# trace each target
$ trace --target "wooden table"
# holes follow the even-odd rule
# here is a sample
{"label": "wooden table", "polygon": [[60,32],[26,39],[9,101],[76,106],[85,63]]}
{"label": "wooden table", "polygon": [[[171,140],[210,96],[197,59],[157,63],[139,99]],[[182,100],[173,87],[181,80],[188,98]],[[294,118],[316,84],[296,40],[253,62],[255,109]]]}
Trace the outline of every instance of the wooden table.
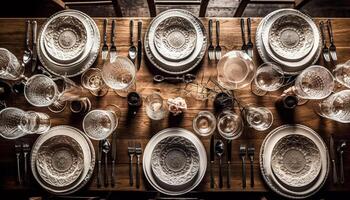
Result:
{"label": "wooden table", "polygon": [[[216,184],[214,189],[210,189],[209,171],[195,191],[204,192],[234,191],[239,192],[264,192],[269,191],[260,174],[258,157],[262,141],[268,132],[282,124],[299,123],[310,127],[319,133],[327,143],[330,133],[334,133],[336,141],[340,139],[349,139],[349,125],[343,124],[320,118],[314,113],[310,104],[298,107],[295,111],[294,116],[285,117],[276,109],[275,104],[282,91],[271,93],[263,97],[254,96],[248,87],[234,92],[240,101],[247,103],[253,103],[270,108],[275,118],[272,126],[268,131],[258,132],[245,127],[244,134],[238,139],[233,141],[231,170],[232,176],[231,188],[227,190],[225,182],[222,189],[218,189],[218,163],[214,171]],[[84,95],[89,97],[92,102],[92,108],[102,108],[108,104],[114,103],[120,106],[123,112],[121,122],[118,128],[117,161],[117,187],[96,188],[96,180],[95,175],[84,189],[90,191],[154,191],[145,178],[141,179],[141,189],[129,186],[127,144],[130,140],[141,142],[143,149],[151,137],[164,128],[178,126],[192,131],[192,118],[201,110],[213,110],[213,101],[204,102],[195,100],[187,97],[188,109],[180,121],[164,119],[159,123],[152,123],[145,113],[144,106],[132,121],[126,121],[127,105],[125,99],[117,96],[111,89],[108,94],[101,98],[93,97],[88,91]],[[26,190],[35,189],[41,191],[40,186],[33,180],[31,186],[17,186],[16,181],[15,159],[14,146],[15,142],[26,141],[33,142],[37,136],[31,135],[15,141],[0,139],[0,188],[9,191]],[[25,29],[25,19],[0,19],[0,47],[8,49],[21,59],[23,54]],[[179,95],[184,85],[180,84],[176,85],[167,83],[153,84],[152,75],[144,62],[137,74],[137,90],[144,96],[158,90],[166,98],[175,97]],[[27,103],[23,95],[13,95],[6,101],[9,106],[13,106],[28,110],[47,112],[52,118],[52,125],[71,125],[82,130],[82,117],[73,115],[68,109],[58,114],[51,113],[45,108],[36,108]],[[241,49],[240,19],[234,18],[218,18],[221,23],[221,44],[223,48],[223,53],[235,49]],[[350,19],[333,19],[333,29],[339,62],[345,62],[350,56]],[[254,145],[256,150],[254,173],[255,173],[255,187],[251,189],[249,179],[249,169],[247,165],[247,188],[242,190],[241,179],[241,161],[238,155],[239,144]],[[116,42],[119,55],[127,56],[129,45],[129,18],[117,18],[116,23]],[[204,81],[211,77],[216,77],[216,67],[214,62],[209,63],[206,55],[204,61],[197,74],[200,78],[204,72]],[[346,177],[346,185],[325,184],[324,191],[350,191],[350,177]],[[350,174],[350,158],[348,149],[345,153],[345,175]],[[253,38],[260,18],[252,18],[252,32]],[[147,29],[151,18],[140,18],[143,22],[143,35]],[[202,138],[203,143],[209,156],[209,138]],[[103,18],[94,18],[102,33]],[[254,55],[254,61],[258,66],[261,62],[256,49]],[[102,63],[100,55],[93,67],[101,67]],[[208,18],[202,18],[203,24],[207,27]],[[37,19],[40,26],[46,19]],[[73,79],[79,84],[80,76]],[[224,181],[226,177],[226,171],[224,171]],[[317,23],[323,19],[316,19]],[[111,31],[110,25],[107,32]],[[223,162],[226,163],[226,155]]]}

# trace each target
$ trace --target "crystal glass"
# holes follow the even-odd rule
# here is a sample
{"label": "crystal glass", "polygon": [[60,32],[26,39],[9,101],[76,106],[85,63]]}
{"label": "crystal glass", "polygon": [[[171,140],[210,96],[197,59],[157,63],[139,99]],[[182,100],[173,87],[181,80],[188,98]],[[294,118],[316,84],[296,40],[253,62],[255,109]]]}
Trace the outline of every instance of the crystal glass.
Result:
{"label": "crystal glass", "polygon": [[223,87],[228,90],[240,89],[250,84],[254,77],[256,72],[256,67],[254,64],[252,59],[245,52],[239,51],[234,50],[227,53],[221,58],[217,65],[218,75],[218,83]]}
{"label": "crystal glass", "polygon": [[338,92],[331,95],[327,98],[319,102],[315,107],[315,112],[321,116],[337,121],[343,123],[350,123],[350,90],[345,90]]}
{"label": "crystal glass", "polygon": [[159,120],[164,119],[167,113],[167,109],[164,103],[164,101],[160,94],[156,93],[152,93],[152,94],[146,97],[145,103],[146,109],[146,113],[148,116],[150,118],[154,120]]}
{"label": "crystal glass", "polygon": [[106,85],[115,90],[115,92],[119,95],[123,97],[126,97],[128,93],[135,90],[136,68],[132,61],[126,57],[120,56],[118,56],[115,60],[114,62],[106,61],[102,69],[102,78],[106,84]]}
{"label": "crystal glass", "polygon": [[216,127],[216,119],[213,113],[212,113],[208,111],[200,111],[195,117],[193,120],[193,128],[196,133],[201,136],[209,136],[215,131]]}
{"label": "crystal glass", "polygon": [[24,71],[24,66],[21,65],[15,55],[6,49],[2,48],[0,48],[0,78],[10,80],[17,80],[23,77]]}
{"label": "crystal glass", "polygon": [[83,120],[83,128],[86,135],[92,139],[97,140],[101,140],[105,139],[115,131],[118,125],[120,116],[121,114],[119,107],[115,105],[110,105],[103,109],[97,109],[93,110],[86,114],[86,115]]}
{"label": "crystal glass", "polygon": [[95,96],[103,96],[107,94],[108,90],[108,89],[102,78],[102,73],[100,69],[96,68],[91,68],[84,72],[81,78],[81,82],[84,88],[88,89],[92,95],[93,94]]}
{"label": "crystal glass", "polygon": [[264,107],[257,107],[249,105],[243,108],[243,115],[245,119],[245,120],[249,126],[250,127],[258,131],[264,131],[271,127],[271,126],[273,122],[273,115],[272,113],[268,108]]}
{"label": "crystal glass", "polygon": [[267,92],[271,91],[275,91],[282,87],[284,80],[284,73],[282,69],[280,67],[273,63],[264,63],[258,67],[254,80],[251,85],[251,89],[254,94],[258,96],[262,96],[266,94]]}
{"label": "crystal glass", "polygon": [[224,138],[228,140],[232,140],[236,139],[241,136],[241,135],[243,132],[243,127],[244,127],[242,119],[239,115],[230,110],[225,110],[218,116],[217,125],[218,130],[220,135]]}
{"label": "crystal glass", "polygon": [[41,134],[45,132],[51,127],[50,118],[47,114],[31,111],[26,112],[18,108],[13,107],[9,107],[0,111],[0,122],[1,120],[0,129],[0,135],[7,139],[16,139],[23,136],[27,134],[32,134],[34,133]]}
{"label": "crystal glass", "polygon": [[345,86],[349,88],[350,88],[350,60],[346,62],[345,63],[336,65],[336,67],[333,72],[334,76],[336,80],[336,81]]}

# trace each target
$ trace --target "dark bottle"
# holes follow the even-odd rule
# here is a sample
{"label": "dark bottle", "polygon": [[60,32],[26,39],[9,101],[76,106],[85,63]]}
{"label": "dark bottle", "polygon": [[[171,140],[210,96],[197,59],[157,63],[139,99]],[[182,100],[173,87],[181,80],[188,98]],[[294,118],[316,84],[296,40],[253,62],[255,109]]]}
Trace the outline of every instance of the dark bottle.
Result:
{"label": "dark bottle", "polygon": [[226,93],[222,92],[216,95],[214,101],[214,106],[215,110],[220,111],[224,110],[225,109],[232,109],[234,106],[234,101],[232,96]]}
{"label": "dark bottle", "polygon": [[142,103],[142,99],[141,95],[136,92],[130,92],[129,94],[128,92],[127,99],[128,105],[130,113],[134,115],[136,115],[137,112],[140,107],[141,107]]}
{"label": "dark bottle", "polygon": [[278,105],[279,103],[280,108],[289,109],[294,109],[298,104],[298,98],[296,96],[290,95],[284,95],[286,96],[282,96],[279,100]]}

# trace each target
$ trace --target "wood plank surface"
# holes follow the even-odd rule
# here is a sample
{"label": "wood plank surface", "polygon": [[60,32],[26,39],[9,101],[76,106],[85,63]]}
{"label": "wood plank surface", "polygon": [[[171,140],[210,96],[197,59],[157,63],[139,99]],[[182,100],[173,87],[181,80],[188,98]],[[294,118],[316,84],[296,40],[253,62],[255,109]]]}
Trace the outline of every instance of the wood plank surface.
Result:
{"label": "wood plank surface", "polygon": [[[226,181],[223,189],[218,189],[218,159],[215,163],[215,176],[216,184],[214,189],[210,189],[208,171],[201,183],[194,191],[234,191],[265,192],[269,190],[265,184],[260,174],[259,163],[259,154],[261,143],[269,131],[281,125],[291,123],[299,123],[310,127],[320,134],[327,144],[330,133],[335,135],[336,142],[340,139],[349,139],[349,125],[335,122],[318,117],[313,111],[311,102],[297,108],[294,113],[280,113],[274,104],[281,95],[281,91],[274,92],[262,97],[253,96],[248,87],[234,92],[239,101],[246,103],[254,103],[260,106],[265,106],[272,110],[274,117],[274,123],[269,130],[260,133],[245,126],[243,135],[238,139],[233,141],[232,154],[231,177],[232,185],[230,189],[226,189]],[[128,141],[141,141],[143,149],[151,137],[160,130],[169,127],[182,127],[192,131],[192,120],[197,113],[202,110],[213,110],[213,104],[212,100],[205,102],[195,100],[187,96],[188,109],[180,120],[165,119],[159,122],[153,122],[147,117],[144,106],[133,119],[126,121],[127,105],[126,100],[118,96],[110,89],[108,94],[101,98],[94,97],[88,92],[83,93],[91,100],[93,109],[102,108],[109,104],[117,104],[122,110],[122,117],[118,129],[117,158],[117,187],[96,188],[96,180],[94,176],[84,189],[93,191],[97,190],[116,191],[153,191],[143,176],[140,190],[129,186],[127,145]],[[24,187],[16,185],[16,167],[14,147],[15,142],[27,141],[32,143],[38,135],[29,135],[15,141],[7,140],[0,138],[0,187],[6,190],[29,189]],[[21,60],[24,46],[25,19],[0,19],[0,47],[9,49]],[[146,96],[154,91],[159,91],[165,99],[182,95],[184,84],[170,84],[166,83],[154,84],[152,80],[152,73],[143,60],[141,68],[137,73],[136,89],[142,96]],[[81,123],[84,116],[77,116],[71,113],[68,108],[64,112],[56,114],[50,112],[45,108],[37,108],[30,105],[22,95],[12,95],[10,99],[5,100],[9,106],[13,106],[28,110],[34,110],[48,113],[52,118],[52,125],[70,125],[82,129]],[[221,43],[224,53],[231,50],[241,48],[241,41],[240,22],[238,18],[217,18],[221,23]],[[350,19],[333,19],[333,29],[339,62],[346,62],[350,57]],[[249,174],[249,167],[247,164],[247,189],[241,189],[241,161],[238,155],[238,149],[240,144],[254,145],[256,150],[254,163],[255,187],[250,189]],[[129,45],[129,18],[116,18],[116,41],[118,55],[127,56]],[[202,64],[198,67],[197,74],[200,78],[204,73],[204,80],[208,80],[210,76],[216,78],[216,63],[208,61],[207,54]],[[323,189],[326,191],[350,191],[350,177],[346,177],[346,183],[342,185],[332,185],[329,180]],[[345,177],[350,173],[350,150],[345,151]],[[143,37],[151,18],[134,18],[135,21],[142,20],[143,24]],[[261,18],[252,18],[252,36],[255,37],[255,30]],[[254,61],[257,66],[262,63],[255,48],[254,55]],[[94,18],[102,34],[103,18]],[[206,148],[209,157],[209,138],[201,138]],[[102,68],[102,61],[100,55],[93,67]],[[32,183],[29,188],[38,188],[36,181],[32,178]],[[37,18],[39,27],[46,20]],[[201,18],[206,28],[207,26],[208,18]],[[73,79],[80,84],[80,76]],[[226,179],[226,166],[224,172],[224,182]],[[318,22],[326,19],[314,19]],[[108,26],[108,34],[111,30],[111,26]],[[137,34],[135,26],[134,39]],[[106,41],[110,41],[110,33]],[[321,58],[319,64],[324,65]],[[224,154],[224,164],[227,158]],[[93,141],[96,148],[97,142]],[[113,18],[109,18],[110,23]]]}

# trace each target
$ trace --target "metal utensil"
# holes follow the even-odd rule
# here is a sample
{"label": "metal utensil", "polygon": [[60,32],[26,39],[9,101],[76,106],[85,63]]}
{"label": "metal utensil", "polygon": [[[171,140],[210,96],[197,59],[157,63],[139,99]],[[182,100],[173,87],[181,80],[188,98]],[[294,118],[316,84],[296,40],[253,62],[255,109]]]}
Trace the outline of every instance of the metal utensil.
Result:
{"label": "metal utensil", "polygon": [[342,140],[339,143],[338,148],[337,146],[337,151],[339,155],[340,165],[340,183],[343,184],[344,184],[345,180],[344,173],[344,169],[343,156],[344,150],[346,147],[346,141]]}
{"label": "metal utensil", "polygon": [[254,156],[255,148],[253,146],[249,146],[251,147],[248,147],[247,151],[249,159],[250,159],[250,180],[251,186],[253,189],[254,185]]}
{"label": "metal utensil", "polygon": [[194,81],[196,77],[194,74],[185,74],[185,75],[173,77],[168,77],[161,75],[155,75],[153,78],[154,82],[160,83],[161,82],[166,81],[172,83],[182,83],[180,82],[186,83],[190,83]]}
{"label": "metal utensil", "polygon": [[102,151],[103,141],[101,141],[103,140],[99,141],[98,151],[97,158],[98,167],[97,176],[97,187],[101,187],[102,181],[101,162],[102,164]]}
{"label": "metal utensil", "polygon": [[26,21],[25,38],[25,46],[24,50],[23,59],[22,58],[24,65],[27,65],[31,60],[32,55],[32,51],[29,46],[30,29],[31,22],[28,20]]}
{"label": "metal utensil", "polygon": [[245,188],[246,188],[246,169],[245,162],[246,150],[246,146],[242,144],[241,143],[239,150],[239,155],[242,161],[242,187]]}
{"label": "metal utensil", "polygon": [[140,169],[139,171],[140,165],[140,157],[142,154],[142,152],[141,143],[137,142],[135,145],[135,151],[137,158],[136,174],[136,188],[139,188],[140,186]]}
{"label": "metal utensil", "polygon": [[210,145],[210,187],[213,188],[214,188],[214,182],[213,167],[215,158],[215,154],[214,139],[214,135],[211,136]]}
{"label": "metal utensil", "polygon": [[112,162],[111,179],[111,183],[112,187],[114,187],[116,182],[115,173],[116,175],[115,168],[116,160],[117,148],[117,144],[116,146],[117,140],[117,134],[115,131],[112,136]]}
{"label": "metal utensil", "polygon": [[334,43],[334,39],[333,34],[332,25],[330,20],[327,20],[327,24],[328,32],[330,40],[329,52],[331,57],[332,61],[336,62],[337,60],[336,47]]}
{"label": "metal utensil", "polygon": [[28,143],[24,143],[22,146],[24,158],[24,182],[27,183],[28,181],[28,156],[30,152],[30,145]]}
{"label": "metal utensil", "polygon": [[220,23],[217,19],[216,22],[216,40],[215,55],[216,60],[219,61],[221,58],[221,52],[222,50],[220,44]]}
{"label": "metal utensil", "polygon": [[134,145],[130,142],[128,142],[128,147],[129,163],[129,182],[130,186],[133,186],[133,166],[132,168],[133,164],[133,157],[135,153],[135,149]]}
{"label": "metal utensil", "polygon": [[20,163],[21,149],[21,145],[19,144],[15,144],[16,161],[17,165],[17,180],[18,184],[22,185],[22,180],[20,167]]}
{"label": "metal utensil", "polygon": [[224,142],[223,144],[222,140],[217,140],[215,144],[215,152],[219,159],[219,188],[222,188],[223,186],[222,168],[222,156],[224,152]]}
{"label": "metal utensil", "polygon": [[107,38],[107,23],[108,23],[107,19],[104,19],[104,23],[103,28],[104,32],[103,33],[103,39],[102,54],[102,60],[106,60],[108,55],[108,51]]}
{"label": "metal utensil", "polygon": [[138,38],[137,53],[137,70],[139,70],[141,65],[142,57],[142,39],[141,41],[142,31],[141,33],[142,29],[142,21],[138,21]]}
{"label": "metal utensil", "polygon": [[247,53],[247,47],[245,37],[245,30],[244,21],[243,17],[240,21],[241,30],[242,40],[242,44],[243,42],[241,49],[243,51],[246,53]]}
{"label": "metal utensil", "polygon": [[330,141],[328,142],[330,142],[329,146],[330,150],[330,158],[332,163],[332,167],[333,171],[332,169],[333,179],[333,183],[336,184],[338,183],[338,179],[336,163],[336,156],[334,142],[333,135],[330,136]]}
{"label": "metal utensil", "polygon": [[128,53],[128,55],[130,59],[134,64],[135,62],[136,56],[136,52],[137,50],[134,44],[133,39],[133,27],[134,21],[132,20],[130,20],[130,47]]}
{"label": "metal utensil", "polygon": [[104,167],[105,165],[104,178],[104,183],[105,187],[108,187],[108,153],[110,150],[110,146],[111,146],[109,141],[110,140],[107,139],[103,140],[103,143],[102,150],[105,156],[105,160]]}
{"label": "metal utensil", "polygon": [[232,140],[227,140],[226,147],[227,145],[227,188],[230,188],[231,182],[231,174],[230,176],[231,172],[230,174],[231,168],[231,161],[232,157],[231,159],[232,144]]}
{"label": "metal utensil", "polygon": [[253,44],[251,38],[251,20],[249,17],[247,20],[247,28],[248,38],[248,42],[246,46],[247,46],[247,52],[250,57],[253,58]]}
{"label": "metal utensil", "polygon": [[32,73],[36,70],[37,64],[37,46],[36,48],[37,44],[37,21],[32,21],[32,67],[31,71]]}
{"label": "metal utensil", "polygon": [[212,43],[212,19],[209,19],[208,25],[209,33],[209,39],[208,54],[209,60],[215,60],[215,56],[214,47]]}
{"label": "metal utensil", "polygon": [[330,58],[329,49],[328,49],[324,33],[324,23],[321,21],[319,25],[320,27],[321,34],[323,47],[322,50],[322,56],[323,54],[324,61],[329,62],[330,62]]}
{"label": "metal utensil", "polygon": [[114,62],[116,58],[117,54],[117,49],[114,41],[115,39],[115,20],[112,20],[112,24],[111,39],[111,46],[109,54],[110,52],[110,62]]}

